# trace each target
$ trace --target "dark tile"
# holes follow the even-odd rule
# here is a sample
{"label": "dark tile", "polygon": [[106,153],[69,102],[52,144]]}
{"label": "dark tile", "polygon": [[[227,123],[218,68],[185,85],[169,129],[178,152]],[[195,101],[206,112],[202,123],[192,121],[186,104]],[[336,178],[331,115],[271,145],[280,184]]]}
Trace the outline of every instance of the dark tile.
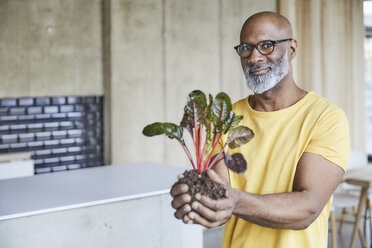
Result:
{"label": "dark tile", "polygon": [[30,149],[35,149],[43,147],[43,142],[41,141],[34,141],[32,142],[28,142],[27,145],[29,148]]}
{"label": "dark tile", "polygon": [[0,144],[0,153],[5,153],[9,152],[10,145],[8,144]]}
{"label": "dark tile", "polygon": [[56,166],[53,166],[52,169],[53,172],[63,171],[67,170],[67,166],[65,165],[60,165]]}
{"label": "dark tile", "polygon": [[35,133],[36,138],[38,141],[43,140],[50,140],[52,138],[51,133],[52,132],[47,131],[49,132],[39,132]]}
{"label": "dark tile", "polygon": [[0,116],[0,123],[5,122],[16,122],[17,120],[17,116]]}
{"label": "dark tile", "polygon": [[52,155],[52,150],[50,149],[45,149],[41,150],[35,151],[35,155],[40,156],[48,156]]}
{"label": "dark tile", "polygon": [[68,162],[75,161],[75,156],[62,156],[61,158],[60,156],[60,161],[63,162]]}
{"label": "dark tile", "polygon": [[52,114],[52,118],[58,120],[62,120],[66,119],[67,116],[66,113],[54,113],[56,114]]}
{"label": "dark tile", "polygon": [[44,161],[44,163],[49,164],[54,164],[59,163],[59,158],[55,157],[51,157],[53,158],[46,158],[42,161]]}
{"label": "dark tile", "polygon": [[75,121],[73,122],[76,129],[84,129],[84,125],[85,126],[83,122],[79,121]]}
{"label": "dark tile", "polygon": [[69,153],[77,153],[82,151],[82,148],[78,146],[79,147],[68,147],[67,150]]}
{"label": "dark tile", "polygon": [[33,133],[21,133],[20,135],[19,133],[19,138],[21,142],[33,142],[35,139],[35,134]]}
{"label": "dark tile", "polygon": [[43,164],[43,159],[34,159],[34,162],[35,166],[39,166]]}
{"label": "dark tile", "polygon": [[26,143],[23,142],[21,143],[10,144],[10,149],[16,151],[25,151],[26,149]]}
{"label": "dark tile", "polygon": [[10,126],[8,125],[0,125],[0,133],[2,131],[9,132],[10,128]]}
{"label": "dark tile", "polygon": [[52,135],[54,139],[62,139],[66,138],[67,134],[67,131],[65,130],[62,130],[58,131],[54,131],[53,130]]}
{"label": "dark tile", "polygon": [[71,138],[78,138],[83,136],[83,131],[79,129],[72,129],[74,130],[70,130],[66,131],[68,132],[68,137]]}
{"label": "dark tile", "polygon": [[35,115],[19,115],[18,118],[19,121],[25,122],[29,122],[34,120],[35,119]]}
{"label": "dark tile", "polygon": [[95,103],[96,101],[96,97],[94,96],[87,96],[89,97],[84,97],[83,100],[83,102],[88,103]]}
{"label": "dark tile", "polygon": [[8,115],[9,113],[9,108],[7,107],[0,107],[0,115],[5,116],[3,115]]}
{"label": "dark tile", "polygon": [[43,110],[44,109],[40,106],[31,106],[33,107],[28,107],[27,109],[27,113],[30,114],[41,114]]}
{"label": "dark tile", "polygon": [[9,111],[10,115],[24,115],[26,111],[26,108],[24,107],[12,107],[14,108],[10,108]]}
{"label": "dark tile", "polygon": [[68,114],[67,112],[67,117],[70,119],[78,119],[83,118],[81,117],[85,114],[81,112],[69,112]]}
{"label": "dark tile", "polygon": [[37,120],[49,120],[51,118],[51,114],[36,114],[35,117]]}
{"label": "dark tile", "polygon": [[44,106],[45,105],[50,105],[51,102],[49,97],[44,97],[40,98],[36,98],[35,100],[35,104],[38,105]]}
{"label": "dark tile", "polygon": [[87,111],[91,112],[95,112],[99,110],[98,109],[99,107],[95,104],[90,103],[89,105],[88,103],[88,107]]}
{"label": "dark tile", "polygon": [[30,106],[34,104],[34,99],[32,98],[20,98],[19,101],[19,106]]}
{"label": "dark tile", "polygon": [[27,128],[31,130],[29,131],[41,130],[43,128],[43,124],[41,123],[30,123],[32,124],[27,124]]}
{"label": "dark tile", "polygon": [[74,106],[75,111],[78,112],[84,112],[85,110],[85,106],[80,104],[78,104]]}
{"label": "dark tile", "polygon": [[83,161],[87,160],[86,159],[86,156],[84,155],[77,155],[75,156],[76,160]]}
{"label": "dark tile", "polygon": [[44,113],[49,114],[54,114],[59,112],[58,107],[59,106],[45,106],[44,109]]}
{"label": "dark tile", "polygon": [[81,138],[77,138],[76,137],[75,142],[77,145],[82,145],[84,142],[85,141]]}
{"label": "dark tile", "polygon": [[71,145],[69,144],[74,144],[75,143],[75,139],[71,138],[67,139],[62,139],[61,138],[60,143],[65,145],[66,144]]}
{"label": "dark tile", "polygon": [[5,135],[1,135],[1,140],[3,144],[16,143],[18,138],[18,135],[16,134],[9,134]]}
{"label": "dark tile", "polygon": [[35,171],[36,174],[48,173],[52,171],[51,167],[42,167],[40,168],[36,168]]}
{"label": "dark tile", "polygon": [[67,100],[68,104],[75,104],[80,103],[82,102],[82,98],[81,97],[73,96],[69,96],[71,97],[67,97]]}
{"label": "dark tile", "polygon": [[62,154],[67,153],[67,148],[56,148],[52,150],[52,153],[55,154]]}
{"label": "dark tile", "polygon": [[10,125],[10,129],[13,130],[26,130],[27,126],[26,124],[12,124],[14,125]]}
{"label": "dark tile", "polygon": [[74,106],[72,105],[63,105],[61,106],[60,107],[60,112],[73,112],[74,110]]}
{"label": "dark tile", "polygon": [[12,107],[17,106],[17,100],[15,99],[2,99],[1,102],[1,106],[6,107]]}
{"label": "dark tile", "polygon": [[44,123],[44,130],[47,131],[54,131],[59,129],[59,122],[46,122],[48,123]]}
{"label": "dark tile", "polygon": [[60,128],[65,129],[70,129],[74,128],[74,123],[71,121],[63,121],[58,124],[60,124]]}
{"label": "dark tile", "polygon": [[52,100],[52,104],[57,105],[62,105],[66,103],[66,98],[64,97],[53,97]]}
{"label": "dark tile", "polygon": [[45,146],[53,146],[51,147],[58,146],[59,145],[59,141],[57,140],[45,140],[44,143]]}
{"label": "dark tile", "polygon": [[69,170],[78,169],[82,168],[81,167],[81,165],[79,164],[71,164],[67,166]]}

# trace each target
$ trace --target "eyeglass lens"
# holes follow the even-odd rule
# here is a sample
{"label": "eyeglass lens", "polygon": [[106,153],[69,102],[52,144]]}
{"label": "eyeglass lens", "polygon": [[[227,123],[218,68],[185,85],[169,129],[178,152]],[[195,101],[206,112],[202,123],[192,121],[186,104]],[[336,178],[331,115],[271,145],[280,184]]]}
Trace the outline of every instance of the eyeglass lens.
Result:
{"label": "eyeglass lens", "polygon": [[239,46],[237,50],[239,55],[242,57],[249,57],[251,54],[255,46],[259,52],[263,55],[267,55],[273,52],[274,46],[273,42],[271,41],[260,41],[256,46],[247,44],[243,44]]}

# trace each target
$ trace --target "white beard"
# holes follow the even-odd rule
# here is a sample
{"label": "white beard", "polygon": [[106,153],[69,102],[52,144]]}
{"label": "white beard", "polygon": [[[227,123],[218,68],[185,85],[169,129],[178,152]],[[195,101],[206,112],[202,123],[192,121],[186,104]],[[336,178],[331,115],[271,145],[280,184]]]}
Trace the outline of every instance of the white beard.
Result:
{"label": "white beard", "polygon": [[[257,94],[261,94],[275,87],[289,72],[289,61],[287,48],[284,54],[281,59],[277,62],[272,62],[256,64],[250,67],[242,65],[244,74],[246,78],[247,85],[253,92]],[[250,71],[259,69],[260,68],[266,68],[271,68],[267,73],[260,75],[255,76],[250,74]]]}

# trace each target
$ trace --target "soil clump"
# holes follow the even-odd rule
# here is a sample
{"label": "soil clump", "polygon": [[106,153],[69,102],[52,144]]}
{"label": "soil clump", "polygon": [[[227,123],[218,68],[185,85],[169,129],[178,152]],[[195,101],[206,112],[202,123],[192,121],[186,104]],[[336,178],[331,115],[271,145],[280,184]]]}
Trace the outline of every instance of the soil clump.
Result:
{"label": "soil clump", "polygon": [[208,176],[205,170],[204,172],[203,172],[199,175],[196,170],[187,170],[182,174],[185,176],[173,185],[182,184],[187,184],[189,188],[188,192],[191,196],[191,202],[195,200],[195,196],[197,192],[203,195],[213,199],[216,200],[223,198],[225,198],[226,190],[223,185],[217,183],[211,180]]}

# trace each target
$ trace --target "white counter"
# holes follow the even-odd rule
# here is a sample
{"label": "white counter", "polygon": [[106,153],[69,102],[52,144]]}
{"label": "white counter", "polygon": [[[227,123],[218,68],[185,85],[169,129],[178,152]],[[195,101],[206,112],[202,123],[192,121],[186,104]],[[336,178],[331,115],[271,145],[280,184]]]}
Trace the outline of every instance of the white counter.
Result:
{"label": "white counter", "polygon": [[21,178],[0,180],[0,220],[3,220],[57,211],[83,207],[150,196],[167,193],[172,185],[177,179],[177,175],[186,170],[183,168],[160,164],[147,162],[134,164],[106,166],[82,169],[77,170],[44,174]]}

